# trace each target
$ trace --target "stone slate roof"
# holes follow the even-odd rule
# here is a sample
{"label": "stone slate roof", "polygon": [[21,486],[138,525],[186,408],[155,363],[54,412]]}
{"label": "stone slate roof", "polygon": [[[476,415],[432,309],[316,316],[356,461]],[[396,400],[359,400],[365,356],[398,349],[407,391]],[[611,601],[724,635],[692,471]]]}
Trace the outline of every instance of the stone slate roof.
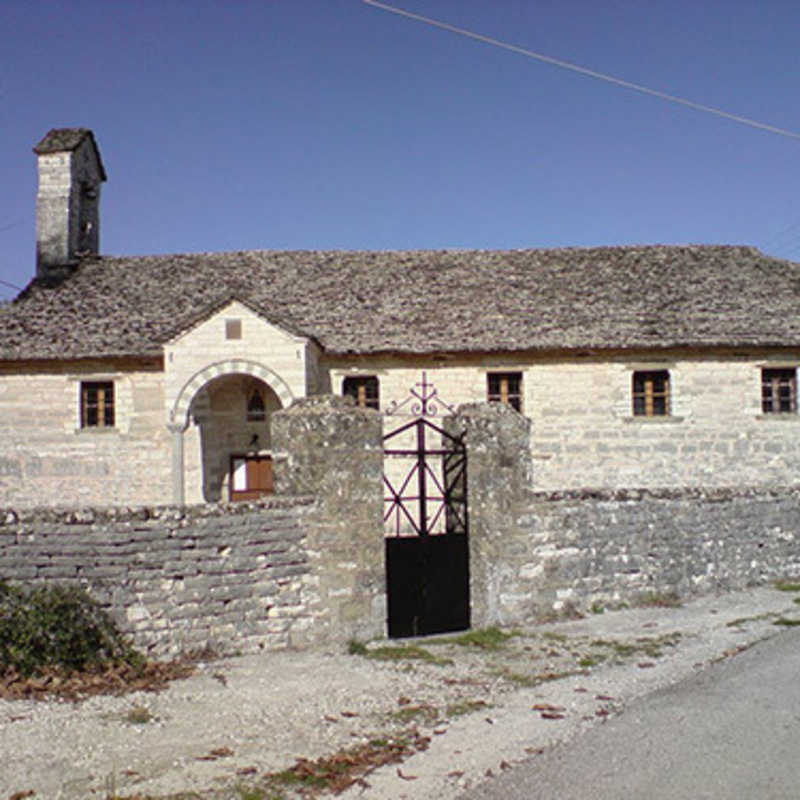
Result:
{"label": "stone slate roof", "polygon": [[49,131],[37,145],[32,149],[38,155],[76,150],[87,136],[94,148],[100,170],[101,178],[104,182],[107,178],[93,132],[87,128],[65,128],[55,129]]}
{"label": "stone slate roof", "polygon": [[800,346],[800,264],[771,258],[752,248],[736,246],[632,246],[603,248],[496,251],[398,251],[392,252],[258,251],[84,259],[73,274],[56,287],[34,281],[13,303],[0,308],[0,360],[159,355],[162,344],[219,306],[226,298],[236,297],[291,332],[313,337],[330,353],[411,353],[587,349],[646,349],[689,346]]}

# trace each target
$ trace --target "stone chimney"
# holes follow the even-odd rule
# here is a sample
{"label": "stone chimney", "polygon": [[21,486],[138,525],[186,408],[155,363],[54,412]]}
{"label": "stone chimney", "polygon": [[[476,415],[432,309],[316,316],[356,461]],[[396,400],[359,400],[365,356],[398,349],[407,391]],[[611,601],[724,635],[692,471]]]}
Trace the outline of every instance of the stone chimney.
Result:
{"label": "stone chimney", "polygon": [[82,128],[51,129],[33,150],[38,156],[37,234],[37,278],[48,280],[59,280],[67,276],[83,256],[99,253],[99,208],[101,183],[107,178],[92,130]]}

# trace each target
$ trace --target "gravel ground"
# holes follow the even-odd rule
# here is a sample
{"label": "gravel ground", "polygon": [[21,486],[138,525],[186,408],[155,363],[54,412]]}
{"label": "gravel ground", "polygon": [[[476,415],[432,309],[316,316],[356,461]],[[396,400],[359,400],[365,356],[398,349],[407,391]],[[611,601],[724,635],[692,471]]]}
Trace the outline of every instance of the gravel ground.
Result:
{"label": "gravel ground", "polygon": [[165,692],[93,697],[79,703],[56,701],[0,701],[0,800],[25,792],[47,800],[81,800],[131,795],[154,796],[198,792],[190,797],[239,800],[241,793],[235,788],[291,766],[300,757],[317,758],[413,728],[430,744],[401,763],[378,767],[340,797],[453,799],[465,788],[617,714],[634,698],[671,684],[763,638],[781,634],[776,617],[800,618],[795,596],[771,587],[698,599],[679,608],[643,608],[599,614],[580,620],[525,628],[493,650],[430,639],[372,643],[371,647],[417,644],[442,664],[407,658],[386,661],[340,652],[280,652],[224,659],[199,665],[193,677],[172,683]]}

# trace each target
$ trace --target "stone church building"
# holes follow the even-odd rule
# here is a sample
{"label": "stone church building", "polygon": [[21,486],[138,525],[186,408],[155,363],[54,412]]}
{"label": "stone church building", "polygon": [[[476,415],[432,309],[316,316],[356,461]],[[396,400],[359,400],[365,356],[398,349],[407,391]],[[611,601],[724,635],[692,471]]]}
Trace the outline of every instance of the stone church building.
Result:
{"label": "stone church building", "polygon": [[800,418],[797,412],[797,370],[800,358],[800,266],[743,246],[651,246],[499,251],[253,251],[125,257],[100,255],[100,193],[106,174],[94,134],[86,129],[51,130],[35,148],[39,171],[36,275],[15,301],[0,307],[0,507],[47,505],[148,505],[248,499],[272,491],[271,415],[301,397],[324,393],[351,395],[357,403],[402,415],[409,390],[423,382],[434,387],[443,408],[486,399],[508,404],[529,419],[534,490],[797,485],[800,468]]}

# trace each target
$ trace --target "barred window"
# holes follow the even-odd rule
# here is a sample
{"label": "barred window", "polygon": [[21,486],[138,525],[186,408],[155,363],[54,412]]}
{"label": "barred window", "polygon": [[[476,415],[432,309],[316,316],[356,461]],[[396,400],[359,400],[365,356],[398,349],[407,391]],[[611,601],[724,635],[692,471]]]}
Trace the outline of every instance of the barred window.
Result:
{"label": "barred window", "polygon": [[670,414],[670,378],[668,370],[661,371],[637,371],[633,373],[633,415],[650,417],[655,416],[666,416]]}
{"label": "barred window", "polygon": [[501,402],[509,405],[519,412],[522,412],[522,372],[504,372],[502,373],[488,373],[487,378],[487,399],[491,402]]}
{"label": "barred window", "polygon": [[114,382],[81,382],[81,428],[96,427],[113,427],[115,423],[114,396]]}
{"label": "barred window", "polygon": [[377,377],[373,376],[351,376],[345,378],[343,382],[343,395],[353,397],[358,406],[379,409],[379,382]]}
{"label": "barred window", "polygon": [[762,410],[763,414],[774,413],[797,413],[797,384],[795,368],[764,368],[762,372]]}

